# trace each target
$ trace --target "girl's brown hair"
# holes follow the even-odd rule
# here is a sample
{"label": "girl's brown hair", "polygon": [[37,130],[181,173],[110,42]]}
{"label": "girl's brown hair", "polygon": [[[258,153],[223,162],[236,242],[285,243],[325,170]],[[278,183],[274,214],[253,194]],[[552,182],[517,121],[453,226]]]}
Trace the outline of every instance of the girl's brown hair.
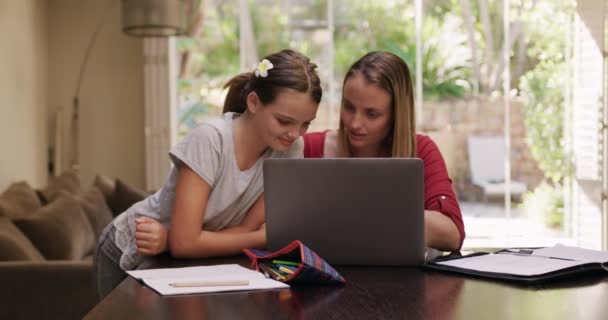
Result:
{"label": "girl's brown hair", "polygon": [[229,89],[224,103],[223,112],[233,112],[242,113],[247,110],[246,96],[251,92],[255,92],[263,104],[272,103],[283,89],[291,89],[303,93],[308,93],[314,102],[320,103],[322,96],[322,91],[319,78],[316,70],[317,66],[308,58],[302,54],[291,50],[284,50],[269,55],[263,58],[269,60],[273,64],[273,68],[269,70],[267,77],[255,76],[253,71],[240,74],[228,81],[224,87]]}
{"label": "girl's brown hair", "polygon": [[[344,84],[351,78],[357,75],[361,75],[367,83],[372,84],[386,91],[391,96],[391,106],[393,123],[382,145],[390,152],[391,157],[415,157],[416,151],[416,140],[415,115],[413,89],[413,83],[408,66],[402,59],[392,53],[376,51],[363,56],[350,67],[344,78]],[[347,137],[344,132],[344,127],[341,121],[338,133],[338,139],[340,146],[340,153],[344,156],[352,156]]]}

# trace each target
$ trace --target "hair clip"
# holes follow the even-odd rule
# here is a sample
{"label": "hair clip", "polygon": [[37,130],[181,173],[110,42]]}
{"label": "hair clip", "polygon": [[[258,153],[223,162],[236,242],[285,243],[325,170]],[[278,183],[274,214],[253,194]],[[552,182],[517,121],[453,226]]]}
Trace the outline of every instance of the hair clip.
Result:
{"label": "hair clip", "polygon": [[268,76],[268,70],[272,69],[274,67],[272,63],[268,60],[264,59],[261,61],[256,65],[255,64],[255,69],[254,74],[255,72],[256,77],[262,77],[264,78]]}

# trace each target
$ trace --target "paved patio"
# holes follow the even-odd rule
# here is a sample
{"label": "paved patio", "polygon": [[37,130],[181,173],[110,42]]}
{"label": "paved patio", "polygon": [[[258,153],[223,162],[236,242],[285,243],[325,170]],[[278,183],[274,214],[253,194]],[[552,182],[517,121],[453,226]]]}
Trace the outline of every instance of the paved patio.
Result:
{"label": "paved patio", "polygon": [[474,202],[460,202],[462,212],[465,226],[466,236],[463,246],[464,249],[478,247],[518,247],[551,246],[557,243],[570,244],[573,242],[560,232],[552,229],[547,228],[539,221],[535,221],[527,217],[523,209],[518,208],[514,205],[511,209],[511,217],[507,218],[505,212],[503,203],[489,203],[489,204]]}

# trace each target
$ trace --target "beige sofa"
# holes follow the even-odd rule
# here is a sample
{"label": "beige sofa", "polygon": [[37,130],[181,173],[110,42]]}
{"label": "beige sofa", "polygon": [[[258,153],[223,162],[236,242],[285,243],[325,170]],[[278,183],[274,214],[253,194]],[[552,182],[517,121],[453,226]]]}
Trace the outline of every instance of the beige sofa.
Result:
{"label": "beige sofa", "polygon": [[98,175],[93,185],[87,188],[82,187],[75,172],[69,171],[51,180],[46,188],[34,191],[26,182],[15,182],[0,194],[0,301],[2,301],[2,317],[8,319],[80,319],[98,302],[93,267],[93,258],[97,240],[104,227],[118,214],[135,202],[141,200],[146,194],[120,181]]}

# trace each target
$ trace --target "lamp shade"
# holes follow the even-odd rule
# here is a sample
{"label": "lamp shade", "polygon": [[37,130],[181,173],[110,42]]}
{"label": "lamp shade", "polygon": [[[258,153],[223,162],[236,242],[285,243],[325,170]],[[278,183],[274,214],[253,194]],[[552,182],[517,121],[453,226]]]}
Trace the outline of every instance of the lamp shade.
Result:
{"label": "lamp shade", "polygon": [[131,36],[144,37],[161,37],[181,35],[185,34],[187,25],[186,12],[186,1],[182,0],[122,0],[123,32]]}

